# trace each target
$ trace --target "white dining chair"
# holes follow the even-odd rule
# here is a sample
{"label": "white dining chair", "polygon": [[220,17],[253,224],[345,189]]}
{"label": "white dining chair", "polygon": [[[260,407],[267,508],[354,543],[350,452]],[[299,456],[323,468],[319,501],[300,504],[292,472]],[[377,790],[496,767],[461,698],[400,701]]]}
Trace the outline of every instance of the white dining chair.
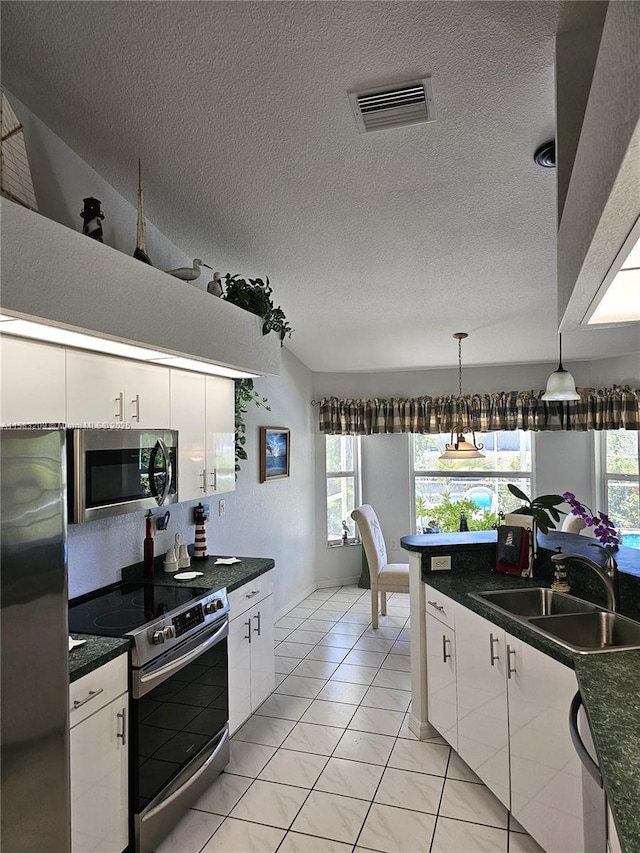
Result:
{"label": "white dining chair", "polygon": [[371,589],[371,599],[372,629],[378,629],[378,615],[379,609],[382,615],[386,615],[386,593],[398,592],[409,593],[409,563],[388,563],[384,537],[376,513],[370,505],[364,504],[351,512],[351,518],[355,520],[358,526],[362,540],[369,569]]}

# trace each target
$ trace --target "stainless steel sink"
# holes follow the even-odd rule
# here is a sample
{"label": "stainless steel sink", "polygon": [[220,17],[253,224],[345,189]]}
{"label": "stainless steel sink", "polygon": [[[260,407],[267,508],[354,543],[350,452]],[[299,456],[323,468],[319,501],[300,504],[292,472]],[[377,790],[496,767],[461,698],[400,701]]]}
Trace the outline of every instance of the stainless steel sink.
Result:
{"label": "stainless steel sink", "polygon": [[615,650],[640,648],[640,623],[610,611],[603,610],[598,612],[578,613],[530,618],[529,623],[532,627],[551,636],[563,645],[577,652]]}
{"label": "stainless steel sink", "polygon": [[599,611],[603,609],[596,605],[565,593],[557,592],[548,588],[527,588],[523,589],[488,591],[474,594],[474,597],[511,614],[527,618],[559,614],[590,613]]}
{"label": "stainless steel sink", "polygon": [[516,621],[529,627],[531,631],[546,636],[568,649],[583,654],[598,652],[640,648],[640,623],[619,614],[573,596],[546,588],[532,588],[494,590],[471,594],[471,596]]}

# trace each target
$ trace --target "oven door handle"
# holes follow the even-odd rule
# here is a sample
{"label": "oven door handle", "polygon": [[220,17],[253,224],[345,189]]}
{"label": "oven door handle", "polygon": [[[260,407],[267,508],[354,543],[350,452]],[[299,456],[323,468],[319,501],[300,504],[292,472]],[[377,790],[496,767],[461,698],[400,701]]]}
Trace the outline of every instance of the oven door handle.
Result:
{"label": "oven door handle", "polygon": [[172,802],[178,798],[189,788],[196,783],[200,776],[204,773],[219,754],[229,739],[229,731],[227,726],[224,731],[219,741],[216,745],[213,751],[201,766],[183,783],[179,787],[172,791],[167,795],[163,793],[161,802],[156,805],[151,807],[148,812],[144,813],[142,817],[142,821],[148,821],[169,806]]}
{"label": "oven door handle", "polygon": [[139,699],[154,688],[158,684],[164,681],[174,673],[191,662],[228,635],[228,620],[225,620],[224,624],[209,638],[192,650],[167,664],[146,674],[141,671],[133,671],[133,694],[135,699]]}

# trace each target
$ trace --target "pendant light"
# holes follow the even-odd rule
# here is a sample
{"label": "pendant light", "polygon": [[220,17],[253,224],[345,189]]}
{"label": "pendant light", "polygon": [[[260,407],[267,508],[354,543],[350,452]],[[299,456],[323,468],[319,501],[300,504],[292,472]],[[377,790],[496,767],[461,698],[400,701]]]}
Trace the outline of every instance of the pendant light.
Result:
{"label": "pendant light", "polygon": [[[440,455],[439,459],[453,459],[484,458],[484,454],[481,451],[484,445],[480,444],[476,444],[475,433],[472,429],[472,442],[468,442],[462,432],[462,419],[459,417],[457,429],[452,431],[451,436],[451,442],[445,445],[445,451]],[[459,398],[462,398],[462,371],[461,348],[461,341],[469,336],[463,332],[454,333],[453,337],[458,340],[458,367],[459,389]],[[456,440],[454,442],[454,434],[457,434]]]}
{"label": "pendant light", "polygon": [[559,332],[559,366],[550,376],[547,383],[546,390],[541,399],[544,401],[576,401],[581,399],[579,394],[577,393],[574,379],[570,372],[564,369],[562,362],[562,336]]}

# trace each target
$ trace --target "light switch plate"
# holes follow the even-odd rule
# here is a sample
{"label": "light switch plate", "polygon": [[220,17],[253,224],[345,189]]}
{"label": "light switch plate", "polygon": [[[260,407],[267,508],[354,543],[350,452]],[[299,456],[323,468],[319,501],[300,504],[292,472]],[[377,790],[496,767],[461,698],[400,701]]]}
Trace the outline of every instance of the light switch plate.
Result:
{"label": "light switch plate", "polygon": [[435,556],[431,558],[431,571],[451,571],[451,556]]}

